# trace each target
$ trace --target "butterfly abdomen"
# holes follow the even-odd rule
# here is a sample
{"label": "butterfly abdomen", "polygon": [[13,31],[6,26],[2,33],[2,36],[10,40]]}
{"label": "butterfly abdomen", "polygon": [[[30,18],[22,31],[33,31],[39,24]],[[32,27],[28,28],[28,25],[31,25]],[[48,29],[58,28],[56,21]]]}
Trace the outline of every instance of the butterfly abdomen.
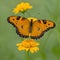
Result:
{"label": "butterfly abdomen", "polygon": [[29,33],[31,33],[32,32],[33,20],[31,20],[29,29]]}

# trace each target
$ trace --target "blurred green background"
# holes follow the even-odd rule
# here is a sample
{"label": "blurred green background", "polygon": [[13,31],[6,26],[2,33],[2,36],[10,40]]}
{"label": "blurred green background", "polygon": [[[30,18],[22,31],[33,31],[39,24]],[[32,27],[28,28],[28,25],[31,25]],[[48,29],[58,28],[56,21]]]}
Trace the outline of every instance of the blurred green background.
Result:
{"label": "blurred green background", "polygon": [[36,52],[38,53],[30,54],[30,58],[32,58],[29,60],[60,60],[60,0],[0,0],[0,60],[25,60],[26,56],[25,51],[21,51],[21,52],[17,50],[16,44],[22,41],[22,38],[17,35],[16,32],[15,28],[10,24],[7,22],[7,17],[13,15],[15,15],[12,11],[15,6],[16,8],[16,5],[23,1],[25,2],[29,2],[33,7],[32,9],[25,13],[25,15],[23,15],[20,13],[19,12],[16,16],[20,15],[21,16],[28,17],[32,16],[30,17],[35,17],[39,19],[49,19],[55,22],[56,23],[56,27],[55,28],[50,30],[44,34],[44,35],[41,39],[37,40],[40,44],[39,48],[40,46],[40,51]]}

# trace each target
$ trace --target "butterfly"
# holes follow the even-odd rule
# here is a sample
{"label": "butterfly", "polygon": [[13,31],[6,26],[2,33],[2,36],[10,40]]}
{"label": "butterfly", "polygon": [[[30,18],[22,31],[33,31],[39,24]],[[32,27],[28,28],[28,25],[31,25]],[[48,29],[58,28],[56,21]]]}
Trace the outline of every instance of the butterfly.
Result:
{"label": "butterfly", "polygon": [[7,19],[9,23],[11,23],[16,29],[17,34],[21,37],[27,38],[30,37],[34,39],[36,39],[42,37],[46,31],[48,31],[50,29],[55,27],[55,23],[49,20],[42,20],[44,19],[33,21],[33,19],[30,20],[30,22],[27,18],[19,16],[9,16],[11,17],[7,17],[9,18]]}

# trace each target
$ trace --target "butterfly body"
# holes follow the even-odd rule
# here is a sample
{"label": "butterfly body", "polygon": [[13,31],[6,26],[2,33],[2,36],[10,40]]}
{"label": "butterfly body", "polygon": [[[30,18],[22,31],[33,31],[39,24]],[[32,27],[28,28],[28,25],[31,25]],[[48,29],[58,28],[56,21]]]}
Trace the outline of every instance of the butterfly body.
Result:
{"label": "butterfly body", "polygon": [[19,35],[19,36],[23,37],[27,37],[25,38],[30,37],[34,39],[36,38],[36,39],[41,37],[42,35],[43,37],[44,32],[51,28],[55,27],[55,23],[49,20],[39,20],[33,21],[33,19],[30,20],[30,21],[26,18],[18,16],[12,16],[8,17],[8,22],[12,24],[16,27],[16,30]]}

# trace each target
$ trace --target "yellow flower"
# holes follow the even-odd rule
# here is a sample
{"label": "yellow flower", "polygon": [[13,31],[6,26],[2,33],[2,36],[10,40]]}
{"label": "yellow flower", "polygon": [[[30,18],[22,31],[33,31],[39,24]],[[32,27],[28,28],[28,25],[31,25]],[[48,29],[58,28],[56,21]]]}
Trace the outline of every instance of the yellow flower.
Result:
{"label": "yellow flower", "polygon": [[17,47],[18,45],[18,50],[20,51],[24,50],[29,51],[32,53],[36,52],[40,49],[38,48],[39,42],[38,44],[35,40],[31,39],[27,39],[25,40],[20,43],[16,44]]}
{"label": "yellow flower", "polygon": [[36,19],[38,18],[30,17],[26,19],[30,20],[29,21],[33,20],[34,21],[38,20]]}
{"label": "yellow flower", "polygon": [[13,11],[16,15],[18,12],[25,12],[27,10],[32,8],[32,6],[27,2],[23,2],[19,4],[16,6],[17,7],[13,9]]}

